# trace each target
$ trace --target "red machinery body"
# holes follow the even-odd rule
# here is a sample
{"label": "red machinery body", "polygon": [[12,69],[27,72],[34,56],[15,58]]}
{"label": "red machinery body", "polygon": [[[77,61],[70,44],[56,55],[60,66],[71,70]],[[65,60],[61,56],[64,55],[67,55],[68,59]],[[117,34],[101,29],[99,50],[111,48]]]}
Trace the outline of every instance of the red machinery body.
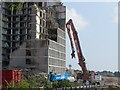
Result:
{"label": "red machinery body", "polygon": [[2,70],[2,86],[4,87],[8,85],[9,82],[10,84],[10,82],[14,85],[16,83],[20,82],[22,78],[22,74],[21,70]]}
{"label": "red machinery body", "polygon": [[80,45],[79,39],[77,34],[77,30],[76,32],[75,28],[71,18],[66,24],[67,32],[68,30],[68,35],[70,39],[71,46],[72,50],[72,54],[71,54],[73,59],[74,57],[75,59],[75,54],[74,45],[72,39],[71,33],[70,32],[70,28],[72,30],[73,34],[74,42],[76,47],[78,58],[79,63],[78,63],[82,69],[83,73],[83,81],[85,81],[89,79],[89,73],[86,66],[85,61],[85,59],[82,53],[82,51]]}

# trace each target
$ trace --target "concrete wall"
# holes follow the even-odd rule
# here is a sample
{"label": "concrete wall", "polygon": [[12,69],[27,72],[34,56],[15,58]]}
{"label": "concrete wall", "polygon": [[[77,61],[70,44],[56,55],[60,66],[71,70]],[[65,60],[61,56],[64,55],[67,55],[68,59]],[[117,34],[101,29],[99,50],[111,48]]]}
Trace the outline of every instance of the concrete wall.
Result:
{"label": "concrete wall", "polygon": [[9,67],[11,68],[20,67],[25,68],[26,58],[26,43],[23,43],[19,48],[10,54],[10,62]]}
{"label": "concrete wall", "polygon": [[30,51],[31,49],[31,54],[34,60],[32,61],[35,61],[37,65],[37,69],[38,71],[36,72],[41,72],[48,73],[48,40],[32,40],[31,43],[31,47]]}
{"label": "concrete wall", "polygon": [[[48,40],[30,40],[22,44],[19,48],[20,49],[15,50],[14,52],[10,54],[10,63],[9,67],[12,68],[21,67],[19,68],[25,69],[29,68],[33,71],[32,72],[37,74],[38,73],[45,72],[43,73],[48,73]],[[27,56],[26,54],[26,50],[29,50],[31,54],[32,55]],[[31,63],[30,64],[26,64],[26,59],[30,59]],[[28,46],[30,47],[25,47]]]}

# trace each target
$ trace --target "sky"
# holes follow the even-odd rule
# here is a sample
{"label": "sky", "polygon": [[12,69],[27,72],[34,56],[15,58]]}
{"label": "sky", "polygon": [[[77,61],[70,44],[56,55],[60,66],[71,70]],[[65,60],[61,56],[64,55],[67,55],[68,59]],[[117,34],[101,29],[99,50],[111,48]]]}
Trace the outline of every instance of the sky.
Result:
{"label": "sky", "polygon": [[[66,7],[66,20],[67,22],[70,18],[72,19],[76,29],[78,33],[79,39],[84,57],[85,57],[85,60],[88,70],[101,71],[105,70],[110,71],[117,71],[118,69],[118,20],[118,12],[117,14],[118,6],[117,8],[118,3],[116,2],[63,2],[63,6],[64,4]],[[69,38],[67,34],[66,32],[66,67],[67,67],[72,64],[72,68],[75,69],[79,69],[81,70],[80,66],[78,64],[78,60],[77,55],[76,53],[76,58],[74,59],[71,58],[71,48]]]}

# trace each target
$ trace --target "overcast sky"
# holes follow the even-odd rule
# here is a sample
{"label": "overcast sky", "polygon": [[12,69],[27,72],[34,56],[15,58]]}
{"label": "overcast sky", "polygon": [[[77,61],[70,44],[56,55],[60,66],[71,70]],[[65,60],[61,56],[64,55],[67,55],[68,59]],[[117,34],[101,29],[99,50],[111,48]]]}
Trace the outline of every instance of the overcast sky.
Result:
{"label": "overcast sky", "polygon": [[[101,71],[105,70],[114,71],[118,70],[118,30],[117,26],[118,22],[117,7],[118,3],[116,2],[64,2],[64,4],[66,7],[67,13],[66,11],[67,21],[68,21],[71,17],[73,21],[76,29],[78,31],[78,35],[79,37],[82,50],[84,56],[86,60],[87,68],[90,70]],[[77,63],[78,63],[77,53],[76,55],[76,59],[71,59],[70,52],[71,52],[69,39],[67,33],[66,35],[66,42],[67,46],[66,51],[66,58],[67,62],[66,66],[67,68],[70,63],[72,66],[72,68],[77,69],[81,69]]]}

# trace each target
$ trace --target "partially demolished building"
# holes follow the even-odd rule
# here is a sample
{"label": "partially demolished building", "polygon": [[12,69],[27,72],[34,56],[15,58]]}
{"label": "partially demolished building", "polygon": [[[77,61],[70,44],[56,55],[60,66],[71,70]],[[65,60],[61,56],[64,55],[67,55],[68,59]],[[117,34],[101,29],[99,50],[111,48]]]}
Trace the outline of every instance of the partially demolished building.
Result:
{"label": "partially demolished building", "polygon": [[[24,70],[28,69],[30,72],[37,73],[42,73],[40,72],[48,73],[52,71],[52,72],[57,73],[63,73],[65,72],[66,64],[66,39],[65,28],[66,10],[65,6],[63,6],[61,2],[25,2],[21,4],[17,4],[22,8],[19,10],[13,9],[15,8],[9,9],[9,7],[11,3],[9,2],[4,2],[0,5],[2,6],[1,10],[1,14],[2,18],[1,17],[2,24],[0,32],[1,37],[0,40],[2,42],[1,49],[1,57],[0,55],[2,65],[2,69],[20,69]],[[12,4],[16,4],[15,2]]]}

